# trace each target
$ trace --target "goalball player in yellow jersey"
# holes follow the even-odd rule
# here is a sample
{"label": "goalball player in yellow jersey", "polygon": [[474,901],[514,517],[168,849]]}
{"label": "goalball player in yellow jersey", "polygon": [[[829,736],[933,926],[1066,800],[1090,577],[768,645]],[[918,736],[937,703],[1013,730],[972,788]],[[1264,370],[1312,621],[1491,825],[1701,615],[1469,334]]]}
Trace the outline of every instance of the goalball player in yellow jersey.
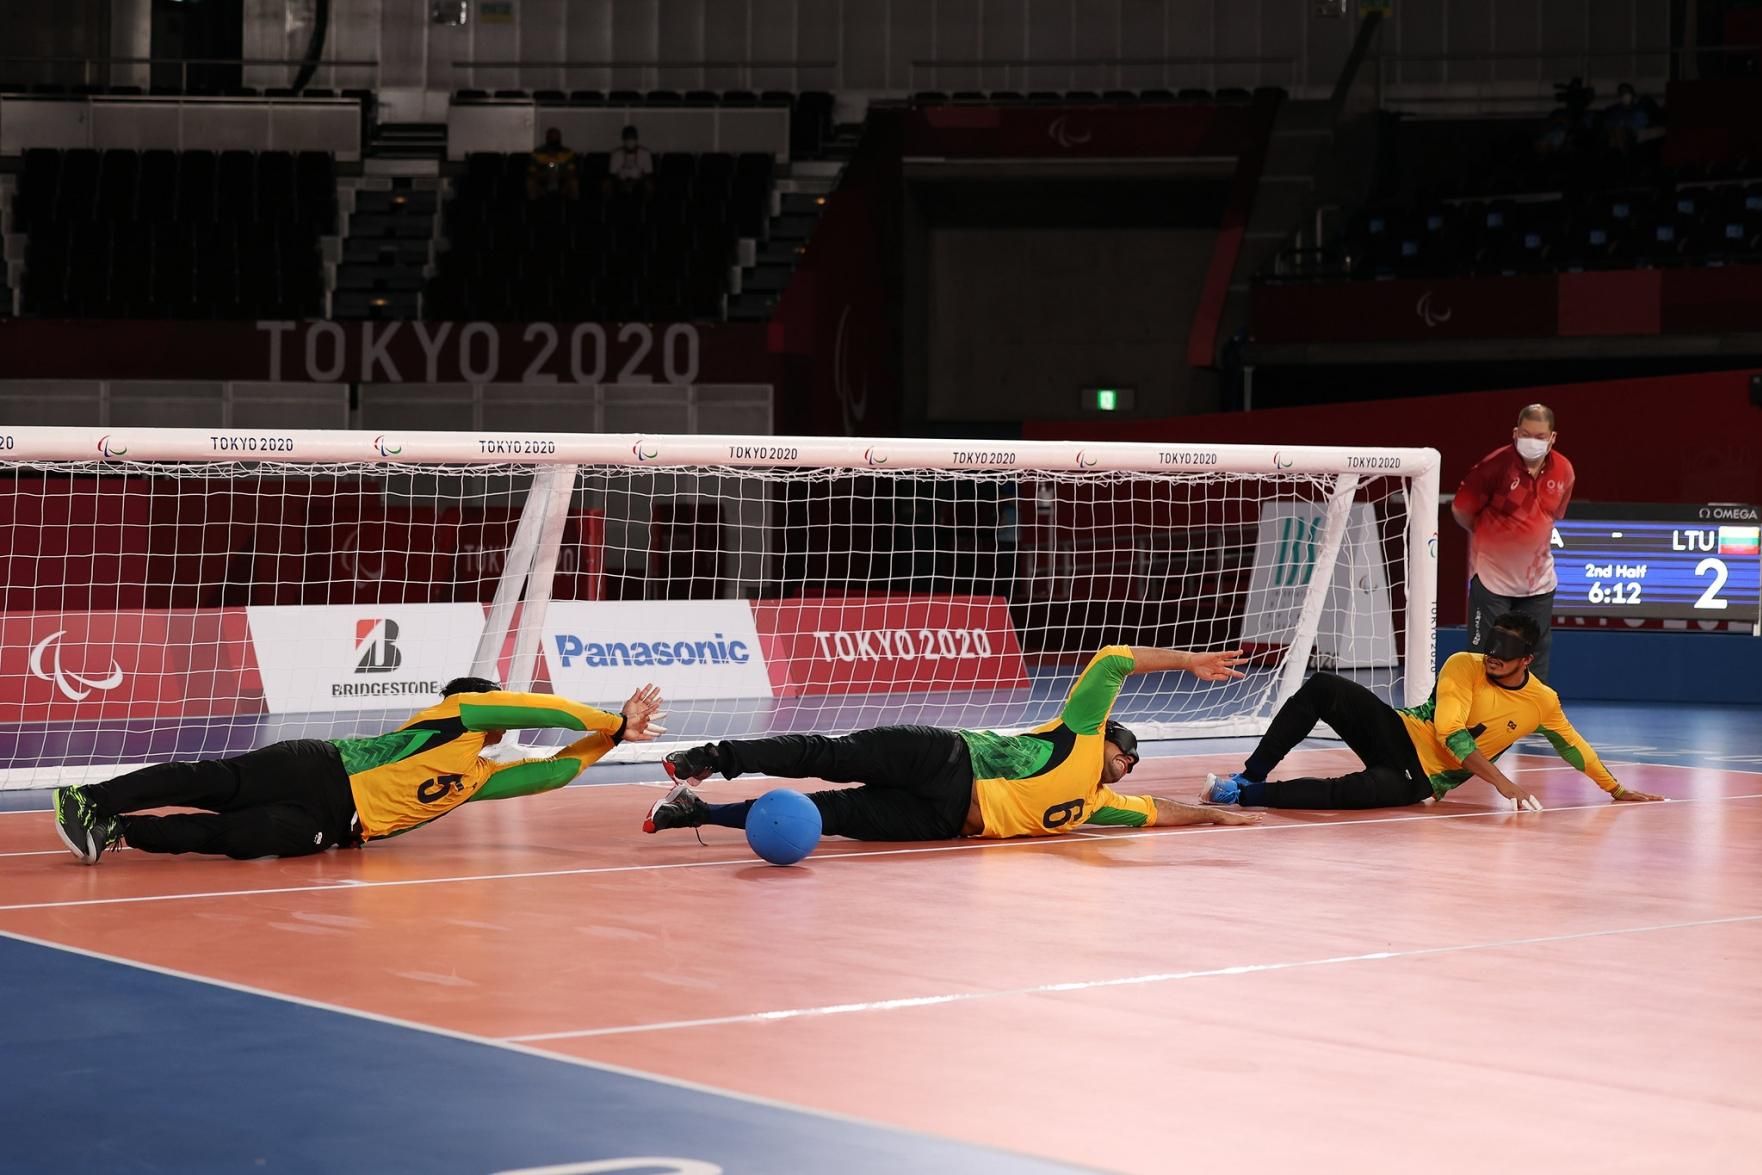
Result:
{"label": "goalball player in yellow jersey", "polygon": [[1239,678],[1240,651],[1203,653],[1110,645],[1096,653],[1073,687],[1059,717],[1021,735],[903,725],[874,728],[839,737],[793,734],[709,744],[668,754],[663,764],[678,784],[650,809],[643,831],[711,825],[743,828],[753,801],[707,804],[689,786],[720,770],[728,779],[749,772],[784,778],[814,778],[863,786],[808,793],[821,815],[823,833],[863,840],[911,841],[973,836],[996,838],[1057,835],[1088,825],[1253,824],[1260,816],[1198,807],[1151,795],[1121,795],[1112,789],[1140,761],[1135,735],[1108,715],[1127,674],[1182,669],[1208,682]]}
{"label": "goalball player in yellow jersey", "polygon": [[[1525,613],[1507,612],[1496,617],[1486,654],[1460,652],[1447,660],[1427,703],[1397,711],[1359,684],[1326,672],[1314,675],[1281,708],[1240,774],[1229,778],[1209,777],[1202,799],[1209,803],[1294,808],[1356,809],[1413,804],[1440,797],[1474,776],[1485,780],[1520,809],[1541,810],[1540,801],[1497,768],[1495,761],[1517,741],[1540,730],[1560,755],[1618,801],[1656,801],[1663,797],[1623,788],[1567,720],[1556,692],[1529,673],[1539,633],[1536,621]],[[1328,723],[1363,762],[1364,770],[1336,777],[1267,781],[1269,772],[1321,721]]]}
{"label": "goalball player in yellow jersey", "polygon": [[[504,691],[493,681],[467,676],[444,686],[441,700],[392,732],[365,738],[288,740],[230,758],[153,765],[98,784],[57,789],[54,794],[57,832],[82,863],[95,864],[105,850],[120,843],[145,852],[222,854],[238,859],[298,856],[397,835],[432,821],[468,801],[532,794],[562,787],[621,741],[648,741],[666,730],[657,724],[661,696],[652,684],[637,690],[615,715],[556,696]],[[499,763],[483,755],[509,729],[558,728],[586,732],[552,756]],[[207,812],[159,816],[128,815],[158,807],[194,807]]]}

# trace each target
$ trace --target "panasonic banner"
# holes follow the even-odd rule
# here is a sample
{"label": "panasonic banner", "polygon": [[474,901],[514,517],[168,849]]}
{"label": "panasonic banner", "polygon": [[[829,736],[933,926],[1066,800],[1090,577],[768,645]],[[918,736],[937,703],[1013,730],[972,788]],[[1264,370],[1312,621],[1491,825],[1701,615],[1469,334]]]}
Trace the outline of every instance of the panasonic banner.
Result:
{"label": "panasonic banner", "polygon": [[771,698],[772,690],[749,604],[741,599],[708,601],[553,601],[547,609],[543,650],[553,692],[596,705],[620,701],[645,683],[656,683],[665,699]]}

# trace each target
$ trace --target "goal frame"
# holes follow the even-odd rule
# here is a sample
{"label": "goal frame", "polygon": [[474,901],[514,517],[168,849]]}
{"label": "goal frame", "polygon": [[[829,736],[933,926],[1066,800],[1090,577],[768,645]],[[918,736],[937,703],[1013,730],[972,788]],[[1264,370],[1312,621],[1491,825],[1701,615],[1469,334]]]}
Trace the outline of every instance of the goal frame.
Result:
{"label": "goal frame", "polygon": [[1365,478],[1403,478],[1407,500],[1405,608],[1400,655],[1404,705],[1421,705],[1431,693],[1435,671],[1440,454],[1431,448],[1125,442],[1019,441],[783,436],[304,430],[230,430],[0,426],[0,463],[194,463],[351,464],[393,472],[415,466],[531,465],[536,473],[474,660],[473,672],[490,677],[520,615],[507,687],[531,688],[559,548],[578,471],[585,466],[643,469],[769,469],[996,473],[1317,475],[1332,478],[1315,564],[1273,702],[1282,703],[1303,681],[1358,487]]}

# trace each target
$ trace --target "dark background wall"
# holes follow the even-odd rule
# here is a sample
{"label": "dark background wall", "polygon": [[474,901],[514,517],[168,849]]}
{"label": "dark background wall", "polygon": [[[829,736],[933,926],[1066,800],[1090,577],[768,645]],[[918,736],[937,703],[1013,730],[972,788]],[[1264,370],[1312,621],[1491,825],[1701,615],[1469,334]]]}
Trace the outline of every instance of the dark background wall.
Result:
{"label": "dark background wall", "polygon": [[[0,53],[8,57],[105,57],[109,55],[109,3],[105,0],[0,0]],[[0,78],[36,83],[80,84],[84,80],[79,62],[64,63],[8,61],[0,63]],[[101,75],[89,80],[103,82]]]}
{"label": "dark background wall", "polygon": [[1170,414],[1185,411],[1189,369],[1185,361],[1187,331],[1203,285],[1216,229],[959,229],[937,230],[931,235],[928,265],[929,357],[928,416],[929,420],[1004,421],[1078,415],[1080,389],[1086,386],[1124,386],[1136,389],[1139,411]]}

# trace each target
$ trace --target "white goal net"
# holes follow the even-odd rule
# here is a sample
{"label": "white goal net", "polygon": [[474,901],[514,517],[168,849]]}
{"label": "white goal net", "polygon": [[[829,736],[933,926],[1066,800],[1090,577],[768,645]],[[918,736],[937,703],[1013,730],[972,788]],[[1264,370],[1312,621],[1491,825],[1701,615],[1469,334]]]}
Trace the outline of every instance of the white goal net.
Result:
{"label": "white goal net", "polygon": [[[670,741],[790,730],[837,732],[896,721],[1010,730],[1052,719],[1085,660],[1102,644],[1247,649],[1253,664],[1244,680],[1210,685],[1176,673],[1132,677],[1114,712],[1146,738],[1254,734],[1314,667],[1350,674],[1399,704],[1422,702],[1432,685],[1436,590],[1437,453],[1423,450],[1023,442],[989,447],[929,440],[308,432],[224,435],[186,430],[15,429],[0,440],[0,787],[43,787],[103,778],[146,762],[231,755],[285,737],[338,737],[390,728],[433,701],[446,679],[469,674],[615,709],[634,687],[653,680],[668,697]],[[624,747],[618,755],[657,754],[672,743]]]}

